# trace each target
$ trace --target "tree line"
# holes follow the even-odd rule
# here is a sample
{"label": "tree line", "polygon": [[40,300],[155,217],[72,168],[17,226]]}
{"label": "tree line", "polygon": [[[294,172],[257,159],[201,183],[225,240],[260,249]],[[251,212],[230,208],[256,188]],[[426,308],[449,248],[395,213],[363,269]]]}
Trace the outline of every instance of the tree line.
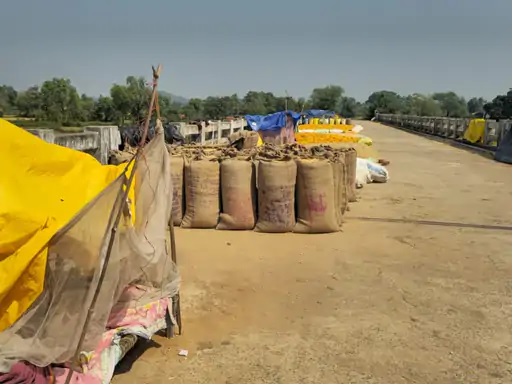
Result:
{"label": "tree line", "polygon": [[[267,114],[287,109],[297,111],[312,109],[331,110],[347,118],[372,118],[375,112],[427,116],[467,117],[476,114],[487,114],[493,119],[511,119],[511,89],[505,94],[499,95],[489,102],[479,96],[467,100],[453,92],[442,92],[426,95],[417,93],[405,96],[386,90],[373,92],[364,103],[344,94],[343,88],[337,84],[313,89],[309,98],[295,98],[287,96],[277,96],[270,92],[250,91],[241,98],[236,94],[228,96],[210,96],[204,99],[194,98],[182,103],[166,92],[159,92],[159,107],[161,115],[168,121],[183,121],[203,119],[221,119],[231,116],[241,116],[247,114]],[[115,84],[111,87],[109,95],[95,98],[84,94],[80,95],[69,79],[55,78],[21,91],[7,85],[0,86],[0,116],[13,115],[53,123],[64,126],[77,126],[84,122],[108,122],[120,125],[128,122],[137,123],[142,121],[147,111],[151,88],[143,77],[128,76],[124,84]]]}

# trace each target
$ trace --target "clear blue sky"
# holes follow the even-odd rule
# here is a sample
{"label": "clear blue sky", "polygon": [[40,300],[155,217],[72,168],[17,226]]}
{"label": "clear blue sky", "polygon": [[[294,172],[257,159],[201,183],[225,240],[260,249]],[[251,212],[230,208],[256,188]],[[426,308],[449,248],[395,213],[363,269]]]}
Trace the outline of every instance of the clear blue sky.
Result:
{"label": "clear blue sky", "polygon": [[489,99],[511,87],[511,0],[505,0],[167,0],[6,0],[1,3],[0,38],[0,83],[25,88],[53,77],[69,77],[79,91],[90,95],[107,94],[113,82],[123,83],[127,75],[143,75],[150,79],[150,65],[159,63],[163,64],[162,90],[186,97],[201,97],[238,93],[241,97],[249,90],[266,90],[283,96],[286,89],[293,96],[308,96],[314,87],[335,84],[343,86],[348,95],[364,101],[372,91],[386,89],[405,94],[416,92],[427,93],[452,90],[466,97],[483,96]]}

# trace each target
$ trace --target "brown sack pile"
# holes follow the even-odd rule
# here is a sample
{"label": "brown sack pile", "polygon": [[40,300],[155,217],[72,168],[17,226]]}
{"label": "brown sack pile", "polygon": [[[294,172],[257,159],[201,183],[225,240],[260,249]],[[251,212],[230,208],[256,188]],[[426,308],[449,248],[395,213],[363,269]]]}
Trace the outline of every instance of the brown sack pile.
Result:
{"label": "brown sack pile", "polygon": [[172,155],[170,157],[170,164],[172,184],[172,210],[173,226],[180,226],[183,218],[184,210],[184,192],[183,194],[184,186],[183,180],[184,176],[184,160],[182,156]]}
{"label": "brown sack pile", "polygon": [[220,168],[221,182],[222,206],[222,211],[217,228],[219,230],[252,230],[256,222],[256,178],[254,165],[251,161],[233,158],[222,161]]}
{"label": "brown sack pile", "polygon": [[302,233],[326,233],[339,231],[339,225],[338,221],[341,216],[339,204],[342,198],[337,196],[342,192],[339,188],[340,182],[336,178],[343,176],[340,174],[335,176],[333,169],[333,165],[329,160],[315,159],[298,159],[296,163],[297,167],[296,193],[297,213],[297,223],[293,232]]}
{"label": "brown sack pile", "polygon": [[217,159],[211,159],[203,158],[199,160],[189,159],[185,160],[184,174],[186,205],[185,214],[181,224],[182,228],[215,228],[218,222],[220,201],[219,190],[219,164]]}
{"label": "brown sack pile", "polygon": [[280,160],[259,160],[257,167],[258,209],[258,221],[254,230],[261,232],[274,233],[291,232],[295,225],[295,195],[296,171],[296,163],[292,160],[278,161]]}

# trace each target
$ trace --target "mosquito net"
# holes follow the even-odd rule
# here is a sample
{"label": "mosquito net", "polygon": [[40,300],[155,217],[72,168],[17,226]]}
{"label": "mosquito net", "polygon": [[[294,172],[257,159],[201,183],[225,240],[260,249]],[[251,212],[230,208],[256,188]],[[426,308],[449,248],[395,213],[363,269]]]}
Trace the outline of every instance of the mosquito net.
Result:
{"label": "mosquito net", "polygon": [[[67,224],[53,236],[49,244],[43,292],[32,305],[12,326],[0,333],[0,372],[7,372],[13,363],[24,360],[41,367],[54,363],[68,362],[73,358],[95,291],[100,290],[88,325],[82,351],[92,351],[100,340],[113,307],[143,305],[151,301],[173,296],[178,292],[179,276],[166,246],[167,238],[167,227],[171,212],[171,178],[168,153],[165,145],[162,127],[148,144],[135,164],[134,190],[135,202],[123,201],[123,190],[127,188],[127,173],[123,173],[88,204]],[[116,231],[112,231],[119,209],[122,215]],[[110,255],[107,260],[108,243],[111,235],[114,239]],[[106,265],[105,277],[100,284],[101,269]],[[134,291],[126,290],[134,284],[141,290]],[[143,293],[135,297],[130,293]]]}

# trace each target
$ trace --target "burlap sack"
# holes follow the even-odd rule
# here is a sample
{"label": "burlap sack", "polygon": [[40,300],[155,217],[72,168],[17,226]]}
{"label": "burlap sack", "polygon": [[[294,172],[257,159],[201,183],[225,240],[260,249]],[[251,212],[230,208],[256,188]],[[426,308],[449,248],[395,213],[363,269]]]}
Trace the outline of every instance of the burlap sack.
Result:
{"label": "burlap sack", "polygon": [[259,133],[252,131],[241,130],[234,133],[229,136],[229,141],[232,146],[238,142],[237,149],[248,149],[256,147],[259,139]]}
{"label": "burlap sack", "polygon": [[335,232],[339,230],[338,215],[340,208],[335,202],[338,196],[339,191],[335,187],[335,180],[333,168],[333,164],[328,160],[314,159],[299,159],[296,161],[297,167],[296,192],[297,214],[297,222],[293,232],[302,233],[324,233]]}
{"label": "burlap sack", "polygon": [[345,168],[347,180],[347,194],[348,202],[357,202],[356,191],[356,169],[357,153],[355,149],[349,148],[345,153]]}
{"label": "burlap sack", "polygon": [[235,159],[227,159],[222,162],[220,166],[221,187],[222,201],[222,211],[220,215],[220,220],[217,226],[217,230],[250,230],[254,228],[256,221],[256,177],[254,164],[250,161]]}
{"label": "burlap sack", "polygon": [[259,160],[257,166],[258,209],[258,219],[255,230],[260,232],[275,233],[288,232],[292,231],[295,225],[295,194],[296,172],[296,164],[293,160],[285,161],[269,161]]}
{"label": "burlap sack", "polygon": [[172,184],[172,214],[173,222],[174,226],[180,226],[183,218],[184,212],[184,182],[183,184],[184,176],[184,160],[182,156],[174,155],[170,157],[170,164]]}
{"label": "burlap sack", "polygon": [[335,199],[336,215],[337,222],[340,226],[343,222],[343,215],[346,209],[346,191],[345,168],[344,161],[341,159],[344,157],[340,157],[340,159],[337,159],[331,163],[333,174]]}
{"label": "burlap sack", "polygon": [[185,214],[181,224],[182,228],[215,228],[218,222],[220,201],[219,203],[219,165],[218,161],[202,159],[204,160],[185,160],[184,174],[186,205]]}

